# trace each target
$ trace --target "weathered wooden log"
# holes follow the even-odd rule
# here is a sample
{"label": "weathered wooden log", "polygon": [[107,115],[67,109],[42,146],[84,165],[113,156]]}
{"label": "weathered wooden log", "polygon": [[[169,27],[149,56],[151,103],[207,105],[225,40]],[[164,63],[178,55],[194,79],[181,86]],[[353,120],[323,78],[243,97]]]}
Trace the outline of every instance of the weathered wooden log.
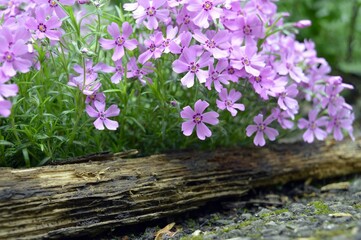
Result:
{"label": "weathered wooden log", "polygon": [[109,155],[88,162],[62,165],[48,166],[20,170],[4,168],[0,170],[0,239],[59,238],[77,237],[97,233],[110,228],[126,226],[185,212],[198,208],[208,202],[218,200],[224,197],[241,196],[253,188],[283,183],[310,178],[319,179],[361,172],[361,137],[354,142],[347,140],[337,143],[331,142],[308,145],[303,143],[272,145],[267,148],[239,148],[209,152],[186,152],[145,157],[124,159],[116,155]]}

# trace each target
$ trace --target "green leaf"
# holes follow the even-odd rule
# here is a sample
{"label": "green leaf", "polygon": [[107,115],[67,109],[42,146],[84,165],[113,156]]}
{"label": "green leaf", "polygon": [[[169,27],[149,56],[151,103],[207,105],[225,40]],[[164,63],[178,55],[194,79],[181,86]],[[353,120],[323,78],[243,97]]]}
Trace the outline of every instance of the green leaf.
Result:
{"label": "green leaf", "polygon": [[8,141],[4,140],[0,140],[0,145],[14,146],[14,144]]}

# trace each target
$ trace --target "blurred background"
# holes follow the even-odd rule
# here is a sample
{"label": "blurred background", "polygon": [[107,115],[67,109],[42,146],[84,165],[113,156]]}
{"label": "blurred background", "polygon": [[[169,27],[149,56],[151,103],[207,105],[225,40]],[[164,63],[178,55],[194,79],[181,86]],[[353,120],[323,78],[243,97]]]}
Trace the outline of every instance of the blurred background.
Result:
{"label": "blurred background", "polygon": [[345,91],[347,101],[354,106],[354,111],[357,119],[355,122],[355,130],[360,131],[361,121],[361,34],[361,0],[301,0],[279,0],[277,3],[279,11],[290,12],[290,17],[286,20],[291,21],[297,21],[303,19],[308,19],[312,21],[312,26],[301,30],[297,38],[301,41],[304,39],[312,39],[315,43],[318,55],[326,59],[332,67],[332,75],[339,75],[343,77],[344,81],[353,85],[355,89],[351,91]]}
{"label": "blurred background", "polygon": [[312,26],[301,30],[298,39],[312,39],[316,44],[316,48],[318,52],[319,56],[326,58],[335,71],[340,71],[347,73],[361,75],[361,18],[360,14],[361,0],[349,0],[345,1],[335,0],[283,0],[278,1],[279,10],[288,12],[292,15],[287,20],[296,21],[303,19],[308,19],[312,21]]}

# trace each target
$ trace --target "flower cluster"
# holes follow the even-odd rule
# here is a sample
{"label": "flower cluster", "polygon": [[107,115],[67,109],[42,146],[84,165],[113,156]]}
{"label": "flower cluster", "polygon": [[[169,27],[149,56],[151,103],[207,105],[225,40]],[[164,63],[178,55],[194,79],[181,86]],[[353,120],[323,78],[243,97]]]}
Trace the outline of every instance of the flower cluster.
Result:
{"label": "flower cluster", "polygon": [[[314,45],[311,41],[300,42],[296,40],[295,29],[309,26],[310,22],[306,20],[291,24],[284,23],[286,14],[279,14],[273,0],[139,0],[124,4],[124,8],[132,17],[123,22],[107,22],[107,31],[95,38],[95,46],[93,50],[97,56],[89,57],[85,48],[82,59],[82,64],[72,64],[74,74],[69,77],[68,85],[79,89],[84,96],[87,114],[92,118],[96,118],[94,125],[99,130],[107,129],[116,130],[119,126],[118,122],[108,119],[119,115],[120,110],[114,103],[105,111],[106,97],[100,75],[110,76],[111,83],[116,85],[125,79],[138,79],[143,87],[154,84],[161,69],[155,69],[156,63],[168,64],[164,69],[172,69],[172,84],[181,84],[185,92],[190,88],[202,89],[202,98],[195,102],[194,109],[187,105],[179,113],[185,120],[180,127],[185,136],[190,136],[195,128],[197,137],[202,140],[212,136],[212,132],[205,124],[216,125],[221,121],[220,117],[229,114],[236,119],[241,119],[242,123],[237,131],[243,131],[248,138],[255,134],[253,141],[256,146],[266,145],[265,136],[272,142],[276,139],[281,129],[299,129],[304,131],[303,137],[306,142],[312,142],[316,139],[323,140],[331,133],[336,140],[342,140],[345,132],[352,138],[354,114],[351,106],[347,104],[341,94],[344,89],[352,89],[351,85],[343,83],[340,77],[330,75],[330,67],[324,59],[317,56]],[[10,113],[11,103],[7,98],[16,95],[18,90],[17,85],[8,83],[18,72],[25,73],[37,64],[37,53],[32,46],[34,41],[45,42],[52,46],[60,47],[66,32],[62,28],[63,22],[68,20],[64,6],[75,6],[75,0],[35,0],[31,1],[19,0],[12,0],[1,13],[4,17],[5,21],[0,30],[0,115],[7,117]],[[204,112],[208,106],[216,107],[215,111]],[[100,57],[109,54],[110,58],[103,61]],[[90,1],[78,1],[79,6]],[[308,110],[308,119],[302,118]],[[171,61],[162,61],[163,58],[172,59]],[[214,100],[206,96],[217,96]]]}

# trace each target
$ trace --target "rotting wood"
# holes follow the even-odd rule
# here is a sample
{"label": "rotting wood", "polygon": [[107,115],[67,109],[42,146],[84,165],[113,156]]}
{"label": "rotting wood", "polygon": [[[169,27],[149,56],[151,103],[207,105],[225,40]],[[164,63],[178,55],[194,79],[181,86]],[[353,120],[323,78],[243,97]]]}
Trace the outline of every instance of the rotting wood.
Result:
{"label": "rotting wood", "polygon": [[193,210],[211,201],[215,201],[225,197],[243,196],[249,189],[311,178],[320,179],[361,172],[361,137],[354,142],[350,141],[321,143],[309,145],[304,143],[271,145],[267,148],[240,148],[207,152],[186,152],[137,158],[124,159],[116,155],[105,155],[101,161],[47,166],[29,169],[0,169],[0,239],[63,238],[78,237],[98,233],[111,228],[126,226],[157,219]]}

